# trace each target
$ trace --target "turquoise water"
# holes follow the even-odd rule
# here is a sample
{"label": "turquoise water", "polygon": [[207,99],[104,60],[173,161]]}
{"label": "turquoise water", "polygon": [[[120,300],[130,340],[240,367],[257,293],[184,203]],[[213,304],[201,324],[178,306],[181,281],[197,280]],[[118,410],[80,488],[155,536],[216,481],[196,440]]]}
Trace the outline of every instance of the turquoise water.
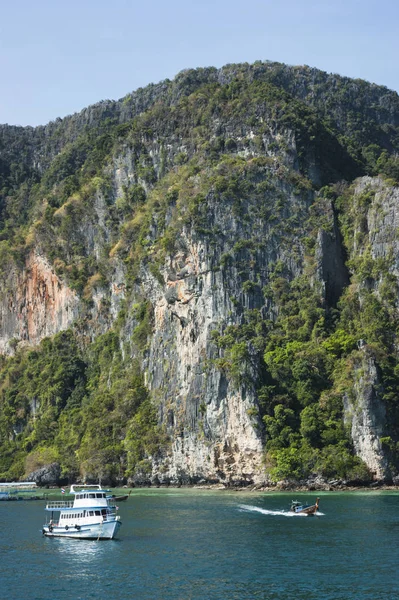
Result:
{"label": "turquoise water", "polygon": [[100,542],[44,538],[41,534],[44,512],[44,502],[0,502],[0,579],[2,596],[9,600],[122,599],[158,600],[179,599],[240,600],[247,599],[300,600],[350,600],[355,599],[394,600],[399,598],[399,493],[380,492],[320,494],[320,515],[312,518],[287,515],[291,499],[314,501],[315,494],[287,494],[217,492],[189,490],[135,490],[128,501],[119,504],[122,526],[118,540]]}

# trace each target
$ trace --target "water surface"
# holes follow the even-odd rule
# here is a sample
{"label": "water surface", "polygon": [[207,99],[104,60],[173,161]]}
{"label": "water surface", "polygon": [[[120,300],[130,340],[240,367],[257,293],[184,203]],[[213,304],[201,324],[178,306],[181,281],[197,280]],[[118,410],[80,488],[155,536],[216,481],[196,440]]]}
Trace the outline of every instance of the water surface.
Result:
{"label": "water surface", "polygon": [[399,492],[320,493],[320,515],[315,517],[292,516],[288,511],[291,499],[315,501],[315,494],[280,494],[168,489],[164,490],[134,490],[128,501],[119,504],[122,525],[118,540],[92,541],[44,538],[41,534],[45,503],[41,501],[0,502],[0,579],[3,596],[9,600],[123,599],[162,600],[176,599],[243,600],[249,599],[278,600],[351,600],[355,599],[392,600],[399,598],[398,566],[399,562]]}

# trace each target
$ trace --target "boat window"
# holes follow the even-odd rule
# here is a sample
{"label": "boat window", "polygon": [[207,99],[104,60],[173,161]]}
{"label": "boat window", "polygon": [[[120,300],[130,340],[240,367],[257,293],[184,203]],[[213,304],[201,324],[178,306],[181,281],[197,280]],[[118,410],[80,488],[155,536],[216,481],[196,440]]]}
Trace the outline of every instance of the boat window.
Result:
{"label": "boat window", "polygon": [[102,494],[98,493],[96,495],[97,498],[101,498],[104,496]]}
{"label": "boat window", "polygon": [[101,515],[101,514],[100,510],[96,510],[95,513],[97,515]]}
{"label": "boat window", "polygon": [[95,498],[95,494],[91,493],[90,495],[89,493],[89,498]]}

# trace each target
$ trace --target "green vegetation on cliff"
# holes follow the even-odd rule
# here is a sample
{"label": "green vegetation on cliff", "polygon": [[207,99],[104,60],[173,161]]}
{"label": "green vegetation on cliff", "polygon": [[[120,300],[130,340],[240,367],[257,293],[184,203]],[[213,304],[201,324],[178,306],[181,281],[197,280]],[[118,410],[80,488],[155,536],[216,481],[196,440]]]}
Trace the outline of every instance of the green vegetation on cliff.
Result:
{"label": "green vegetation on cliff", "polygon": [[[211,272],[222,274],[226,291],[225,314],[212,333],[204,369],[215,369],[240,393],[250,390],[258,402],[248,412],[265,445],[265,471],[272,480],[305,478],[311,475],[364,481],[373,475],[357,454],[343,404],[349,398],[353,402],[365,355],[376,365],[379,389],[375,391],[386,409],[386,424],[380,441],[393,476],[399,469],[399,393],[397,287],[394,251],[377,251],[373,245],[384,225],[382,203],[399,179],[399,104],[397,95],[377,86],[275,62],[182,72],[175,80],[141,90],[119,102],[91,106],[91,118],[75,115],[41,129],[0,127],[0,295],[6,306],[0,325],[10,356],[0,358],[0,479],[16,479],[50,462],[60,462],[64,479],[80,477],[121,481],[131,477],[148,482],[153,466],[167,456],[171,441],[166,434],[166,415],[144,376],[154,322],[154,306],[144,292],[143,279],[164,290],[170,304],[180,299],[165,277],[177,255],[184,254],[190,240],[204,245]],[[79,316],[70,328],[32,347],[29,337],[7,331],[7,310],[14,310],[10,292],[30,253],[39,252],[49,260],[60,281],[68,285],[80,298]],[[340,245],[341,259],[329,265],[322,243]],[[352,181],[361,175],[381,176],[360,192]],[[115,302],[115,280],[123,291],[123,301]],[[200,401],[200,416],[206,414],[206,406]],[[238,223],[240,234],[227,228]]]}
{"label": "green vegetation on cliff", "polygon": [[66,331],[42,342],[38,348],[21,350],[14,358],[3,359],[1,370],[2,403],[0,433],[2,441],[0,478],[16,479],[51,462],[59,462],[62,467],[62,477],[72,480],[78,477],[99,478],[115,481],[142,469],[147,456],[167,443],[167,438],[157,424],[156,411],[150,402],[137,361],[123,360],[118,335],[111,331],[99,337],[83,352],[79,349],[72,331]]}

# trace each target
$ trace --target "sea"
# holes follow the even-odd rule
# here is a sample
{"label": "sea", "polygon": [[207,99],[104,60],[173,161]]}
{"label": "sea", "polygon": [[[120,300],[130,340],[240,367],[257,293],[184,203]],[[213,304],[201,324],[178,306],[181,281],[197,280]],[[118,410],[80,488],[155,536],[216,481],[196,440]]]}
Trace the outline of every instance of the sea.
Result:
{"label": "sea", "polygon": [[316,494],[253,492],[169,488],[133,490],[128,500],[119,504],[122,526],[117,539],[104,541],[75,540],[43,537],[41,532],[45,517],[43,501],[0,502],[0,588],[2,597],[8,600],[75,600],[79,599],[114,600],[243,600],[247,599],[278,600],[399,600],[399,491],[335,492],[320,492],[319,515],[312,517],[296,516],[288,511],[292,500],[314,503]]}

